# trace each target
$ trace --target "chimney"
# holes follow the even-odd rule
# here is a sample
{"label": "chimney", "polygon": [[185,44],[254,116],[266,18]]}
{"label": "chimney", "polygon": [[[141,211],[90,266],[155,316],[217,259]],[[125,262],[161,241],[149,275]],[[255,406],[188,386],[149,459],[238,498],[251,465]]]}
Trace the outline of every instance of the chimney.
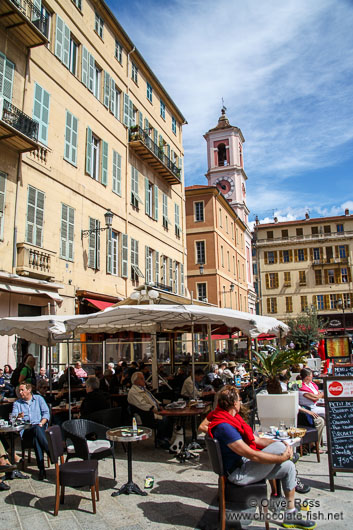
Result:
{"label": "chimney", "polygon": [[305,218],[306,220],[310,219],[310,216],[308,212],[305,213]]}
{"label": "chimney", "polygon": [[255,220],[255,224],[258,225],[259,225],[259,219],[257,215],[256,214]]}
{"label": "chimney", "polygon": [[345,216],[349,216],[349,210],[347,207],[345,210]]}
{"label": "chimney", "polygon": [[277,223],[278,222],[278,218],[276,217],[274,217],[274,223]]}

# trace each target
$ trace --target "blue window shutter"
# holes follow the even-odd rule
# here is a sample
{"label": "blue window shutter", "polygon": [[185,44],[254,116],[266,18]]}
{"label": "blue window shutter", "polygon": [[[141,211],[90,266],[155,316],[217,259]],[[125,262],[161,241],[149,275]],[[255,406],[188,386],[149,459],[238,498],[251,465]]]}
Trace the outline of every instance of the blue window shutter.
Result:
{"label": "blue window shutter", "polygon": [[143,128],[143,116],[142,112],[139,111],[139,126],[142,130]]}
{"label": "blue window shutter", "polygon": [[92,131],[88,126],[87,128],[86,149],[86,173],[91,176],[92,176]]}
{"label": "blue window shutter", "polygon": [[76,165],[77,163],[77,154],[78,134],[78,119],[74,116],[72,114],[72,119],[71,140],[71,162]]}
{"label": "blue window shutter", "polygon": [[68,68],[69,68],[70,60],[70,30],[68,26],[64,23],[63,34],[63,43],[62,60],[63,64]]}
{"label": "blue window shutter", "polygon": [[156,185],[154,185],[154,218],[157,222],[158,220],[158,186]]}
{"label": "blue window shutter", "polygon": [[57,15],[56,18],[56,26],[55,51],[55,55],[62,61],[63,57],[63,53],[64,33],[64,22],[61,18],[61,17]]}
{"label": "blue window shutter", "polygon": [[124,279],[128,277],[128,235],[126,234],[122,234],[122,261],[121,259],[122,264],[121,275]]}
{"label": "blue window shutter", "polygon": [[109,108],[110,92],[110,76],[105,70],[104,72],[104,100],[103,102],[105,107]]}
{"label": "blue window shutter", "polygon": [[148,178],[145,177],[145,212],[147,215],[151,215],[150,209],[149,194],[149,182]]}
{"label": "blue window shutter", "polygon": [[124,93],[124,115],[123,122],[128,128],[129,126],[129,97],[128,95]]}
{"label": "blue window shutter", "polygon": [[129,127],[135,125],[134,120],[133,103],[131,99],[129,99]]}
{"label": "blue window shutter", "polygon": [[82,51],[82,66],[81,79],[83,84],[87,87],[88,87],[88,80],[89,60],[89,53],[87,49],[83,46]]}
{"label": "blue window shutter", "polygon": [[149,125],[148,119],[146,118],[145,117],[144,124],[144,128],[147,133],[148,133]]}
{"label": "blue window shutter", "polygon": [[110,80],[110,110],[113,114],[115,117],[116,115],[117,110],[116,105],[116,86],[115,81],[112,77]]}
{"label": "blue window shutter", "polygon": [[147,246],[145,246],[145,282],[147,285],[150,281],[150,277],[151,275],[149,265],[149,247]]}
{"label": "blue window shutter", "polygon": [[12,62],[7,59],[5,55],[0,52],[0,94],[9,102],[13,101],[12,100],[13,82],[15,66]]}
{"label": "blue window shutter", "polygon": [[158,133],[157,129],[154,128],[154,142],[157,146],[158,144]]}
{"label": "blue window shutter", "polygon": [[184,296],[185,294],[185,287],[184,282],[185,284],[184,275],[184,265],[182,264],[180,264],[181,280],[181,295]]}
{"label": "blue window shutter", "polygon": [[39,129],[38,140],[47,146],[48,136],[49,114],[50,98],[50,94],[44,90],[41,86],[35,83],[34,102],[33,113],[33,117],[39,124]]}
{"label": "blue window shutter", "polygon": [[102,184],[107,185],[108,181],[108,143],[104,141],[102,143],[102,157],[101,180]]}
{"label": "blue window shutter", "polygon": [[112,230],[110,227],[107,232],[107,272],[108,274],[112,274]]}
{"label": "blue window shutter", "polygon": [[160,281],[160,255],[158,251],[156,251],[155,254],[155,282],[158,284]]}
{"label": "blue window shutter", "polygon": [[94,82],[95,64],[95,60],[93,56],[89,53],[88,54],[88,87],[91,92],[93,92]]}
{"label": "blue window shutter", "polygon": [[72,133],[72,114],[68,111],[66,111],[66,116],[65,137],[65,141],[64,158],[69,161],[71,162],[71,147],[72,141],[71,137]]}

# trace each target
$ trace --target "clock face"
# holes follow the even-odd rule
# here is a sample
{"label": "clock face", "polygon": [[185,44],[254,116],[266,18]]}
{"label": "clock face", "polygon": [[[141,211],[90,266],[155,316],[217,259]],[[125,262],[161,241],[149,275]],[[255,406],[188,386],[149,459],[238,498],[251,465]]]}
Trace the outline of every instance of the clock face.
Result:
{"label": "clock face", "polygon": [[233,193],[235,188],[234,184],[234,180],[230,177],[221,177],[215,181],[215,184],[222,194],[227,198],[231,197],[232,193]]}

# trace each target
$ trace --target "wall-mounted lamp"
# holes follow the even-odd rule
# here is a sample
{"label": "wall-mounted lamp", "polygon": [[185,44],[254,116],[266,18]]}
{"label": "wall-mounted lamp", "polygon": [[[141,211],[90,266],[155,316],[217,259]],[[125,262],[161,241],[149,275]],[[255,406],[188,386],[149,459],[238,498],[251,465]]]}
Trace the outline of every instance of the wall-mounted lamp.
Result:
{"label": "wall-mounted lamp", "polygon": [[112,223],[113,217],[114,215],[110,209],[108,209],[104,215],[106,227],[85,230],[81,230],[81,239],[82,241],[84,237],[87,237],[93,233],[97,234],[98,232],[107,230],[111,228],[112,227]]}
{"label": "wall-mounted lamp", "polygon": [[199,271],[200,275],[203,275],[204,273],[204,266],[205,265],[201,264],[199,266]]}

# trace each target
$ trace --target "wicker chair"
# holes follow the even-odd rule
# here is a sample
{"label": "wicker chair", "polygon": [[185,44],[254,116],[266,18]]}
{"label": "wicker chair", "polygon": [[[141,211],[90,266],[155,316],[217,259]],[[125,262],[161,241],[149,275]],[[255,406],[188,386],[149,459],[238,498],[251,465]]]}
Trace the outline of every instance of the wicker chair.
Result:
{"label": "wicker chair", "polygon": [[[84,419],[76,419],[67,421],[62,424],[62,428],[67,446],[67,461],[71,458],[80,458],[84,460],[100,460],[107,457],[112,456],[113,460],[113,464],[114,480],[116,477],[116,469],[114,449],[114,444],[106,439],[106,433],[110,428],[102,425],[90,420]],[[73,443],[67,443],[69,439]]]}
{"label": "wicker chair", "polygon": [[113,408],[106,409],[99,411],[95,412],[89,415],[88,419],[95,422],[110,428],[114,428],[122,426],[122,407],[115,407]]}

